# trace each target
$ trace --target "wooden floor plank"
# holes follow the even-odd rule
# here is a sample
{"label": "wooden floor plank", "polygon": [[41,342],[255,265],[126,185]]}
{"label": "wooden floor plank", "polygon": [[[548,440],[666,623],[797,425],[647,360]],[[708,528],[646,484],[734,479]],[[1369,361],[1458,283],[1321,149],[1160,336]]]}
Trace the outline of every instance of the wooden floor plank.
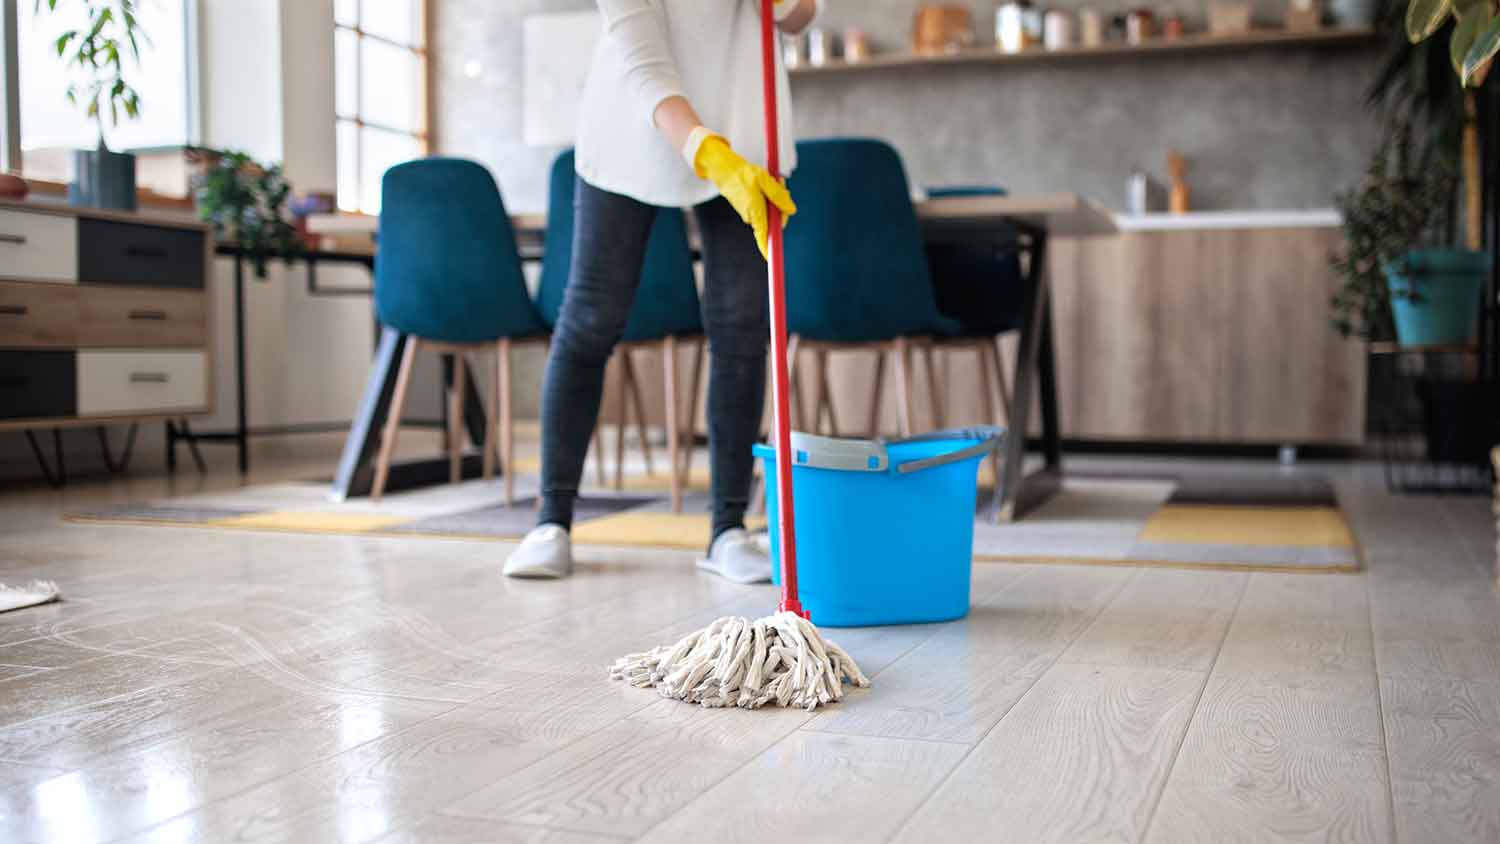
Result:
{"label": "wooden floor plank", "polygon": [[1246,573],[1178,570],[1148,570],[1137,575],[1060,658],[1065,662],[1148,667],[1207,672],[1214,664],[1227,629],[1249,577]]}
{"label": "wooden floor plank", "polygon": [[1052,668],[989,734],[903,828],[895,841],[912,842],[1006,839],[1033,842],[1051,841],[1140,840],[1205,679],[1201,673],[1060,663]]}
{"label": "wooden floor plank", "polygon": [[975,743],[997,723],[1127,582],[1132,573],[1117,569],[1076,568],[1022,580],[981,600],[965,620],[942,629],[878,675],[878,683],[869,690],[855,690],[843,705],[819,712],[808,729],[834,733]]}
{"label": "wooden floor plank", "polygon": [[436,814],[429,817],[409,829],[399,830],[378,839],[378,844],[608,844],[621,839],[505,823],[478,818],[459,817]]}
{"label": "wooden floor plank", "polygon": [[1407,581],[1397,584],[1372,585],[1371,593],[1373,630],[1379,673],[1386,676],[1458,677],[1490,682],[1500,677],[1500,600],[1471,586]]}
{"label": "wooden floor plank", "polygon": [[885,841],[948,774],[970,749],[965,745],[913,740],[833,735],[798,730],[678,811],[640,840],[648,842],[674,842],[696,840],[753,844],[769,841]]}
{"label": "wooden floor plank", "polygon": [[12,789],[0,795],[0,840],[41,840],[67,822],[60,814],[79,811],[52,796],[71,791],[111,795],[111,799],[89,810],[90,827],[70,830],[66,839],[77,844],[107,840],[160,823],[212,801],[292,773],[311,764],[437,715],[431,708],[381,701],[315,703],[299,701],[281,707],[269,708],[241,721],[191,730],[145,750],[113,756],[95,765],[34,786]]}
{"label": "wooden floor plank", "polygon": [[1399,840],[1409,842],[1461,842],[1500,841],[1500,681],[1488,683],[1429,675],[1382,677],[1382,698]]}
{"label": "wooden floor plank", "polygon": [[1330,672],[1349,672],[1367,676],[1375,674],[1368,601],[1364,581],[1356,576],[1253,573],[1214,666],[1215,674]]}
{"label": "wooden floor plank", "polygon": [[1389,792],[1374,677],[1352,672],[1325,672],[1296,675],[1215,674],[1210,679],[1152,821],[1148,842],[1204,841],[1229,842],[1292,841],[1384,842],[1392,839]]}
{"label": "wooden floor plank", "polygon": [[408,728],[367,742],[286,776],[207,804],[129,839],[134,842],[165,841],[220,842],[225,841],[370,841],[412,826],[465,796],[519,772],[660,699],[647,692],[571,677],[535,678],[515,685],[530,694],[510,693],[486,704],[476,703],[422,721]]}
{"label": "wooden floor plank", "polygon": [[661,699],[657,704],[565,748],[517,774],[506,777],[442,810],[447,813],[592,833],[634,836],[643,834],[806,722],[810,716],[803,711],[772,708],[754,711],[730,709],[712,710]]}

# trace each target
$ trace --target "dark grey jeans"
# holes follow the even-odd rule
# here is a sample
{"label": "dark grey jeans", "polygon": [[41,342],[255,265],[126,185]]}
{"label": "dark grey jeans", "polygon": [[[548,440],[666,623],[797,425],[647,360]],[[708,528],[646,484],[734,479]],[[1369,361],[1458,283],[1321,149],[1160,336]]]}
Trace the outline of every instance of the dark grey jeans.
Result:
{"label": "dark grey jeans", "polygon": [[[636,291],[656,207],[591,186],[579,178],[575,196],[575,229],[570,276],[554,335],[543,386],[541,412],[542,447],[541,478],[543,500],[537,522],[570,525],[588,448],[599,413],[606,364],[626,325]],[[750,231],[726,200],[718,198],[693,208],[701,239],[705,273],[701,314],[710,345],[710,374],[707,410],[713,503],[713,536],[743,525],[754,465],[751,449],[758,436],[764,399],[768,337],[767,269]]]}

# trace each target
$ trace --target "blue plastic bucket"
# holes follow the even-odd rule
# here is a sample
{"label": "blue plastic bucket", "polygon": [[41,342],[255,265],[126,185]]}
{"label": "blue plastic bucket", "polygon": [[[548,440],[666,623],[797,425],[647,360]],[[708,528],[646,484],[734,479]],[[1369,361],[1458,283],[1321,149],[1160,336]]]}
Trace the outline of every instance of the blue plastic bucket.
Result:
{"label": "blue plastic bucket", "polygon": [[[827,438],[797,433],[792,434],[795,527],[800,601],[818,626],[841,627],[948,621],[968,614],[978,466],[999,444],[1002,434],[997,428],[978,428],[940,432],[902,441],[884,442]],[[780,581],[780,551],[777,530],[775,449],[758,444],[753,451],[763,460],[775,583]]]}

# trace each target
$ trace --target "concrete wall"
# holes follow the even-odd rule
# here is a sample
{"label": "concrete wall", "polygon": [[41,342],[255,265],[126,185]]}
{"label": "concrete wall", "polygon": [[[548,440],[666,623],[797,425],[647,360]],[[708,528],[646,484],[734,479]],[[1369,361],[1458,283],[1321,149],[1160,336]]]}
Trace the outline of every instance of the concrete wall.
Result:
{"label": "concrete wall", "polygon": [[[1123,209],[1127,175],[1139,167],[1164,178],[1166,149],[1174,146],[1188,157],[1195,206],[1203,209],[1327,207],[1333,191],[1356,180],[1375,141],[1375,124],[1363,106],[1364,91],[1375,71],[1379,51],[1366,46],[1328,49],[1287,49],[1033,65],[944,67],[797,78],[793,85],[799,136],[872,135],[888,139],[900,149],[914,183],[995,182],[1020,190],[1071,189]],[[521,19],[528,14],[591,8],[588,0],[432,0],[433,104],[437,149],[478,159],[493,169],[513,210],[542,210],[545,205],[545,168],[557,150],[530,148],[522,143]],[[829,0],[820,25],[837,30],[853,24],[868,30],[878,49],[905,49],[917,0]],[[980,41],[992,40],[995,2],[973,2]],[[1261,0],[1256,17],[1267,23],[1278,20],[1281,3]],[[1060,0],[1050,6],[1080,7],[1086,0]],[[481,70],[471,79],[465,66]]]}

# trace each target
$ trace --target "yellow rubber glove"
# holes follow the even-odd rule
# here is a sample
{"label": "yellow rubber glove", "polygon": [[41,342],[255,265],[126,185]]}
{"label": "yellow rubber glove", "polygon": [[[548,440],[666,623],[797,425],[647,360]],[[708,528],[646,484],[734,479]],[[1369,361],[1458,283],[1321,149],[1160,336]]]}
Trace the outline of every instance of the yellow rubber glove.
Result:
{"label": "yellow rubber glove", "polygon": [[722,137],[713,134],[701,142],[693,159],[693,167],[698,176],[712,181],[752,230],[763,257],[768,257],[767,248],[769,221],[767,202],[773,203],[782,213],[782,224],[796,212],[796,208],[783,182],[772,177],[765,168],[751,163],[736,153]]}

